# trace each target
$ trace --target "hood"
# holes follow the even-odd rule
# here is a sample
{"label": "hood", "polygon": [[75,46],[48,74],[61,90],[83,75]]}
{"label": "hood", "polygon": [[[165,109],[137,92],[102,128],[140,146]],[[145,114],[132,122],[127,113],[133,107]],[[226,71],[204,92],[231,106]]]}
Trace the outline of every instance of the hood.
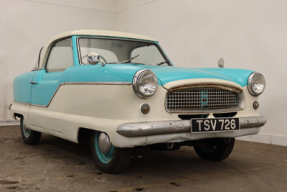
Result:
{"label": "hood", "polygon": [[174,67],[168,66],[149,66],[145,68],[147,68],[154,72],[160,80],[162,82],[163,86],[168,83],[174,81],[188,79],[198,79],[202,78],[211,79],[217,79],[231,81],[238,84],[242,87],[246,86],[247,84],[247,80],[250,74],[254,72],[254,71],[242,69],[226,68],[193,68],[195,69],[189,68]]}
{"label": "hood", "polygon": [[[65,79],[69,82],[85,81],[90,82],[96,81],[111,82],[123,81],[127,81],[131,82],[135,73],[141,69],[148,69],[154,72],[160,81],[163,86],[168,83],[174,81],[188,79],[198,79],[202,78],[209,79],[219,79],[224,80],[231,81],[238,84],[243,87],[247,84],[247,80],[249,76],[253,71],[241,69],[221,68],[185,68],[170,66],[153,66],[130,64],[108,64],[103,67],[99,65],[74,66],[67,69]],[[81,71],[77,70],[80,66]]]}

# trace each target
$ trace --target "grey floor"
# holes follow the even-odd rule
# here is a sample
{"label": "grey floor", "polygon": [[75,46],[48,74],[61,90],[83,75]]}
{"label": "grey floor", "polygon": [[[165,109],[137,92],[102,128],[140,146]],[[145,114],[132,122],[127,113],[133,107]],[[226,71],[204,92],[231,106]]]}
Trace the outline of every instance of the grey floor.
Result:
{"label": "grey floor", "polygon": [[83,145],[79,145],[48,135],[44,134],[39,145],[32,146],[24,145],[21,139],[19,126],[11,126],[9,127],[0,127],[0,191],[78,191],[76,192],[97,191],[117,192],[124,191],[163,191],[167,192],[180,191],[281,191],[287,191],[287,147],[237,141],[233,152],[229,158],[221,162],[213,162],[202,160],[197,156],[192,147],[183,147],[179,150],[165,152],[157,151],[137,150],[134,155],[126,172],[116,175],[105,174],[98,170],[93,161],[88,147]]}

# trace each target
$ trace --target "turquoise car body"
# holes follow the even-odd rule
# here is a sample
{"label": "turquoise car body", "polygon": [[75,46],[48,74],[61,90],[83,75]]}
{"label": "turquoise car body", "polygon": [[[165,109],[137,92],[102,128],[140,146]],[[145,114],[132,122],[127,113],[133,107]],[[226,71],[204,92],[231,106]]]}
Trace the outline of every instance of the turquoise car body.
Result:
{"label": "turquoise car body", "polygon": [[[159,86],[163,86],[168,83],[174,81],[188,79],[198,79],[202,78],[207,79],[217,79],[230,81],[238,84],[242,87],[246,86],[249,75],[255,71],[242,69],[224,68],[185,68],[170,66],[152,66],[129,63],[121,64],[108,64],[103,67],[100,64],[96,65],[80,65],[78,59],[77,36],[72,36],[72,41],[74,66],[68,68],[64,71],[49,73],[44,69],[28,72],[15,77],[13,86],[14,92],[14,101],[24,103],[45,106],[47,105],[60,85],[66,82],[132,82],[134,74],[139,70],[144,69],[148,69],[154,72],[158,79]],[[31,84],[26,83],[27,81],[32,82],[37,82],[32,89]]]}

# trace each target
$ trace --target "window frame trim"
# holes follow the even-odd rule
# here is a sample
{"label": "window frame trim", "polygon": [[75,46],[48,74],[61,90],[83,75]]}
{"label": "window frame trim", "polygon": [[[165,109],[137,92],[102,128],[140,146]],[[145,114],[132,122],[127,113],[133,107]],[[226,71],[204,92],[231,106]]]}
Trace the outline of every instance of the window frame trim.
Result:
{"label": "window frame trim", "polygon": [[[168,61],[168,66],[173,66],[171,62],[165,53],[162,49],[160,45],[153,41],[146,40],[134,39],[127,39],[129,38],[124,39],[120,37],[116,38],[117,37],[102,37],[86,36],[78,36],[76,41],[77,43],[78,56],[78,60],[80,65],[86,65],[88,64],[83,64],[81,58],[80,45],[79,40],[82,38],[88,39],[86,38],[93,39],[105,39],[114,40],[129,41],[142,42],[154,44],[158,49],[161,54],[166,61]],[[156,66],[155,64],[154,66]]]}
{"label": "window frame trim", "polygon": [[[50,72],[47,70],[48,62],[50,58],[50,53],[51,55],[52,50],[55,46],[57,44],[63,41],[69,40],[70,39],[71,44],[72,58],[73,61],[73,49],[72,40],[71,36],[67,37],[60,39],[56,40],[58,41],[53,42],[49,51],[48,57],[47,58],[45,62],[45,66],[44,68],[47,73],[56,72],[58,72],[65,71],[67,68],[63,70],[59,70],[51,71]],[[72,63],[72,66],[74,66],[74,63]]]}

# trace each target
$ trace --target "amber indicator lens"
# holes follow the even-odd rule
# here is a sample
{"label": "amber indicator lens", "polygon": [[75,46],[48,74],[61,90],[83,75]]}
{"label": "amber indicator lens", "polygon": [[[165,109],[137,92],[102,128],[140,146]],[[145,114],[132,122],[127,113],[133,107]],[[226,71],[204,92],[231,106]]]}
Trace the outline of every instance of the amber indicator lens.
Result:
{"label": "amber indicator lens", "polygon": [[150,106],[147,104],[143,104],[141,108],[142,113],[144,114],[148,114],[150,110]]}

